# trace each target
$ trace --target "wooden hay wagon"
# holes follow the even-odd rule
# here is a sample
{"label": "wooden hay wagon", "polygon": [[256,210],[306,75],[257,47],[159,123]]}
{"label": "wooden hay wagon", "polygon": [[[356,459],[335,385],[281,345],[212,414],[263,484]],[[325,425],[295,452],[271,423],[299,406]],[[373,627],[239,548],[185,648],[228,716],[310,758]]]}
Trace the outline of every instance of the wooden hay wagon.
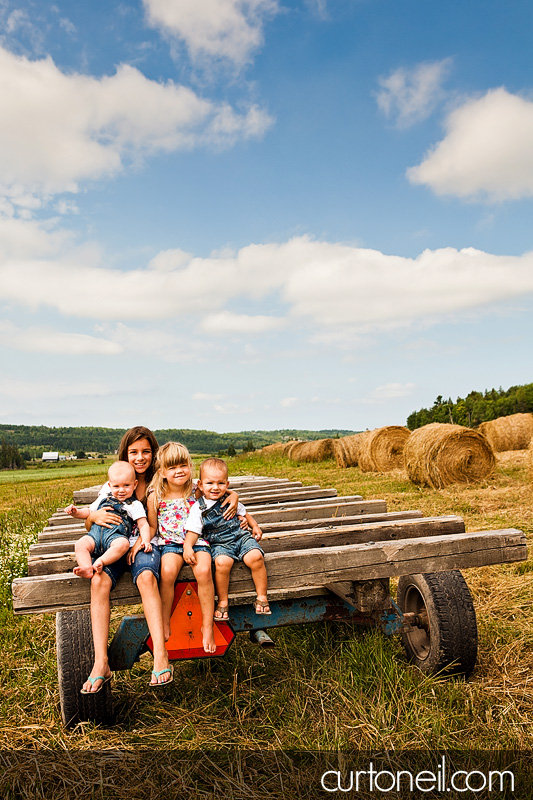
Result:
{"label": "wooden hay wagon", "polygon": [[[230,623],[216,624],[217,656],[225,652],[237,632],[248,632],[253,640],[265,645],[274,644],[265,631],[279,626],[319,621],[344,621],[381,628],[386,634],[400,633],[408,658],[424,672],[469,676],[475,665],[477,653],[477,624],[471,595],[459,569],[527,559],[526,535],[515,529],[467,532],[461,516],[423,517],[420,511],[387,512],[385,500],[365,500],[360,496],[338,497],[336,490],[265,477],[249,476],[232,478],[232,485],[262,528],[272,616],[256,616],[251,602],[254,594],[250,573],[241,563],[233,567],[230,589]],[[75,541],[84,531],[82,525],[58,510],[29,551],[28,577],[13,581],[13,602],[15,614],[56,612],[58,677],[62,719],[69,728],[83,720],[110,722],[113,717],[111,689],[109,682],[97,695],[80,695],[80,688],[90,671],[93,657],[89,610],[90,583],[73,575]],[[199,646],[201,618],[191,569],[184,566],[177,586],[169,653],[171,658],[207,657]],[[151,642],[143,615],[124,616],[108,650],[111,670],[130,669]],[[139,605],[139,596],[128,572],[120,579],[111,597],[114,605]],[[97,494],[97,486],[74,493],[75,503],[91,502]],[[396,603],[390,595],[389,578],[399,578]]]}

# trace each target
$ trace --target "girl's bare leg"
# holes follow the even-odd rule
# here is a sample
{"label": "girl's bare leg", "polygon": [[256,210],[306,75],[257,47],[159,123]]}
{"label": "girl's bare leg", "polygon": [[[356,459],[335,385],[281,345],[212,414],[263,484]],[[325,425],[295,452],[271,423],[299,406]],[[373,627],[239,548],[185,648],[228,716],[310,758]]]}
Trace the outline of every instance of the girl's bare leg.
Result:
{"label": "girl's bare leg", "polygon": [[[141,596],[145,616],[153,644],[154,672],[161,672],[169,667],[168,654],[165,645],[162,604],[156,577],[150,570],[145,570],[139,574],[136,584]],[[171,678],[170,671],[159,676],[156,680],[152,679],[154,683],[165,683]]]}
{"label": "girl's bare leg", "polygon": [[[109,666],[107,650],[108,646],[110,612],[110,593],[112,585],[111,579],[106,572],[93,575],[91,582],[91,601],[90,612],[95,656],[93,666],[90,673],[90,677],[95,678],[99,676],[108,677],[112,674]],[[96,681],[93,685],[88,679],[83,685],[83,689],[88,692],[95,692],[100,688],[102,681]]]}
{"label": "girl's bare leg", "polygon": [[216,650],[216,646],[214,638],[213,624],[214,602],[214,588],[211,569],[212,561],[210,553],[204,551],[196,552],[197,563],[193,566],[193,570],[198,586],[198,594],[202,615],[202,627],[203,647],[205,652],[213,654]]}
{"label": "girl's bare leg", "polygon": [[165,642],[170,638],[170,620],[175,589],[175,583],[184,561],[183,557],[175,553],[165,553],[161,559],[161,572],[160,585],[159,589],[162,603],[162,613]]}

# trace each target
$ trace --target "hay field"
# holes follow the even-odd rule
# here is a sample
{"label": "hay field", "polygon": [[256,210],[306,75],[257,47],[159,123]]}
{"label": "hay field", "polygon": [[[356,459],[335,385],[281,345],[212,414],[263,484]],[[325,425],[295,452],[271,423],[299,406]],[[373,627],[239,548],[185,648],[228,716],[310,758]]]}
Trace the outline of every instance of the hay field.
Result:
{"label": "hay field", "polygon": [[[131,671],[117,674],[113,689],[118,724],[108,730],[86,722],[70,733],[62,728],[59,716],[53,615],[14,617],[9,607],[8,588],[12,575],[24,573],[24,552],[52,511],[69,500],[72,490],[99,480],[84,478],[4,487],[0,522],[3,652],[0,669],[3,696],[0,711],[0,744],[5,749],[103,750],[116,749],[132,752],[142,747],[193,750],[218,748],[319,750],[510,749],[533,749],[533,560],[464,572],[475,601],[480,642],[477,666],[470,681],[447,681],[425,676],[407,663],[399,639],[352,629],[350,625],[312,624],[273,631],[276,648],[264,651],[240,634],[224,660],[205,662],[185,662],[177,667],[175,683],[165,691],[148,690],[151,664],[145,656]],[[439,490],[415,487],[401,470],[382,475],[337,467],[334,461],[302,464],[274,454],[267,459],[253,453],[230,460],[232,474],[265,474],[337,487],[340,494],[360,493],[365,499],[386,498],[390,510],[419,508],[427,515],[458,513],[464,516],[468,530],[519,527],[533,538],[533,496],[525,451],[499,455],[497,468],[491,479],[472,486],[455,486]],[[117,624],[125,609],[113,611],[113,625]]]}

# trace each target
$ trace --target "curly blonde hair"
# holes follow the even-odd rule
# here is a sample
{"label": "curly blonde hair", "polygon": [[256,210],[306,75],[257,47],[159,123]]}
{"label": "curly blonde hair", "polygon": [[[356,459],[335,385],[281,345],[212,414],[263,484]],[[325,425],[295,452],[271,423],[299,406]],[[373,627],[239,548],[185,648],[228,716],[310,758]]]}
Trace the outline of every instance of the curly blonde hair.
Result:
{"label": "curly blonde hair", "polygon": [[193,466],[190,454],[188,450],[183,444],[176,442],[168,442],[159,447],[155,463],[155,474],[150,484],[149,491],[154,492],[157,504],[164,498],[168,491],[168,483],[162,476],[160,472],[163,469],[168,469],[183,464],[187,464],[191,470],[191,474],[189,479],[183,488],[184,493],[183,497],[189,497],[193,490]]}

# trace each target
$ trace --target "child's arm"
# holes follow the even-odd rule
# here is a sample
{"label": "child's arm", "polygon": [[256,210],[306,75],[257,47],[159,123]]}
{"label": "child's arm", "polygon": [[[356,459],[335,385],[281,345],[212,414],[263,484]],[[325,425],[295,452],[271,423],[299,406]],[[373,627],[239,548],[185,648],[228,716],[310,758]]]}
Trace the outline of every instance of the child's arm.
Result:
{"label": "child's arm", "polygon": [[152,536],[151,532],[151,528],[146,517],[142,517],[137,519],[137,524],[143,549],[146,552],[151,552],[152,550],[151,540]]}
{"label": "child's arm", "polygon": [[228,496],[222,504],[222,508],[224,509],[223,514],[224,519],[231,519],[236,515],[239,498],[238,494],[229,488],[228,492]]}
{"label": "child's arm", "polygon": [[250,527],[252,536],[258,541],[262,538],[262,531],[258,524],[252,516],[247,512],[245,516],[246,521]]}
{"label": "child's arm", "polygon": [[193,549],[200,535],[192,531],[187,531],[186,534],[183,546],[183,557],[185,562],[191,566],[196,565],[196,556]]}
{"label": "child's arm", "polygon": [[78,508],[73,504],[71,504],[64,509],[64,512],[73,517],[78,519],[82,519],[86,520],[88,518],[90,511],[89,507],[82,508]]}

